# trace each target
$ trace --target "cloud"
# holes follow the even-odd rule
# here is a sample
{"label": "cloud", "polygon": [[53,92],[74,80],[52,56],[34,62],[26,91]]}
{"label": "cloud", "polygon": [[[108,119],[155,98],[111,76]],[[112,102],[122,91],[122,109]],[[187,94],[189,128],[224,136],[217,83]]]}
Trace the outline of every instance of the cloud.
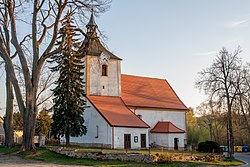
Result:
{"label": "cloud", "polygon": [[248,24],[250,19],[246,19],[242,20],[236,21],[231,22],[230,27],[236,28],[237,27],[244,27],[248,26]]}
{"label": "cloud", "polygon": [[213,56],[217,54],[219,52],[217,51],[211,51],[207,52],[199,53],[196,55],[207,56]]}
{"label": "cloud", "polygon": [[229,47],[237,47],[237,46],[242,44],[242,42],[243,44],[245,40],[244,37],[236,37],[234,38],[226,39],[220,42],[221,47],[222,46]]}

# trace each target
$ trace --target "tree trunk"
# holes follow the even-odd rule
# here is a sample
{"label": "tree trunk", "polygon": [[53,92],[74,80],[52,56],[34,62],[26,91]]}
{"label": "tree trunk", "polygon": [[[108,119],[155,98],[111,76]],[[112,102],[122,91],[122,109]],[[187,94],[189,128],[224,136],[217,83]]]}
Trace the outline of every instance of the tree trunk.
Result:
{"label": "tree trunk", "polygon": [[70,144],[70,130],[68,126],[67,131],[65,135],[66,141],[66,146],[69,146]]}
{"label": "tree trunk", "polygon": [[229,141],[229,158],[231,159],[235,158],[233,157],[234,151],[234,139],[233,134],[232,119],[232,105],[231,107],[230,103],[228,103],[228,131],[229,135],[228,133]]}
{"label": "tree trunk", "polygon": [[[37,111],[36,104],[36,99],[32,96],[27,95],[28,99],[27,97],[26,106],[27,106],[26,111],[23,115],[23,135],[23,140],[21,150],[25,151],[27,150],[31,150],[35,148],[34,140],[33,139],[35,131],[35,127]],[[29,94],[34,94],[34,92],[33,92]]]}
{"label": "tree trunk", "polygon": [[4,119],[4,123],[5,141],[5,145],[8,147],[12,147],[14,144],[14,140],[13,123],[13,102],[14,98],[13,93],[12,84],[10,80],[10,76],[8,75],[8,71],[6,67],[6,111]]}

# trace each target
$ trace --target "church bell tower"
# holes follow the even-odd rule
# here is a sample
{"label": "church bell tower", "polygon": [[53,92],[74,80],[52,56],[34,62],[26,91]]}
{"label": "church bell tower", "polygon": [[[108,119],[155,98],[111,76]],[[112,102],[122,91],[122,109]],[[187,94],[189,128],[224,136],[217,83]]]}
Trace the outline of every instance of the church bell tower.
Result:
{"label": "church bell tower", "polygon": [[106,49],[101,42],[97,33],[97,29],[98,27],[94,19],[94,14],[92,10],[89,22],[86,26],[87,32],[84,42],[84,46],[86,51],[85,56],[85,73],[86,91],[86,95],[109,96],[121,96],[121,59]]}

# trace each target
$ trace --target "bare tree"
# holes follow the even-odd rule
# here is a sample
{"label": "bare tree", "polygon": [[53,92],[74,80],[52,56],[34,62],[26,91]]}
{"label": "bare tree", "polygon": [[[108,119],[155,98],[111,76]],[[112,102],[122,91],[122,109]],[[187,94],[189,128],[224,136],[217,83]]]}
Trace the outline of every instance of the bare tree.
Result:
{"label": "bare tree", "polygon": [[[9,75],[6,75],[6,110],[4,118],[4,123],[5,141],[5,145],[8,147],[12,147],[14,143],[13,132],[13,103],[14,97],[13,93],[12,82]],[[9,22],[8,17],[8,12],[5,7],[4,13],[2,10],[0,14],[1,16],[0,23],[2,26],[2,28],[1,35],[4,39],[6,50],[10,56],[10,47],[11,45],[8,27]],[[5,64],[5,69],[6,73],[8,73],[8,69],[6,65]]]}
{"label": "bare tree", "polygon": [[239,48],[232,53],[228,52],[225,48],[223,48],[219,53],[214,61],[211,66],[203,70],[199,73],[199,77],[195,84],[199,89],[203,89],[208,96],[214,101],[218,101],[226,106],[227,114],[228,139],[229,153],[229,158],[233,158],[234,137],[233,133],[232,120],[232,107],[238,93],[234,85],[237,81],[238,74],[241,69],[241,61],[238,56],[241,51]]}
{"label": "bare tree", "polygon": [[248,129],[247,130],[250,135],[250,66],[248,65],[244,67],[243,67],[241,71],[238,72],[237,80],[234,84],[236,91],[237,89],[238,95],[236,98],[236,104],[235,109],[236,107],[238,111],[240,111],[239,115],[242,115],[244,122],[242,125],[244,129]]}
{"label": "bare tree", "polygon": [[[13,86],[20,112],[22,113],[24,125],[23,132],[23,137],[22,150],[30,150],[34,148],[33,138],[35,130],[35,125],[36,117],[38,112],[37,103],[38,87],[42,69],[45,62],[49,57],[61,51],[61,47],[55,48],[56,41],[61,22],[63,18],[62,15],[71,8],[71,10],[77,18],[84,17],[86,12],[91,10],[89,9],[95,6],[96,12],[103,12],[107,7],[109,1],[101,0],[35,0],[31,1],[25,0],[0,0],[0,13],[7,13],[8,29],[8,34],[4,34],[4,27],[0,24],[0,55],[6,65],[8,77],[9,76]],[[25,91],[25,95],[23,95],[19,85],[15,71],[11,53],[19,58],[19,62],[21,67],[24,80]],[[22,45],[19,35],[24,33],[23,38],[31,37],[27,45]],[[8,52],[8,45],[5,41],[8,36],[12,46],[10,47],[13,51]],[[28,63],[28,54],[32,55],[31,56],[32,67],[29,68]],[[24,26],[28,26],[27,30],[22,28],[24,23],[28,23]],[[1,18],[2,22],[6,20]]]}

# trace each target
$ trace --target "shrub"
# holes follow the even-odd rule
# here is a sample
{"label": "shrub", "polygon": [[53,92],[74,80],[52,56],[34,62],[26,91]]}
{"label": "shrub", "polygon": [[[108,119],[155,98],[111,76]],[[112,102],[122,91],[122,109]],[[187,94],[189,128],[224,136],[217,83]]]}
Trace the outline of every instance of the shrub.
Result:
{"label": "shrub", "polygon": [[206,142],[202,142],[198,144],[198,149],[196,150],[200,152],[215,153],[219,153],[220,151],[220,144],[216,142],[212,141],[204,141]]}
{"label": "shrub", "polygon": [[161,163],[170,163],[174,160],[172,160],[172,156],[168,154],[159,154],[158,161],[156,162]]}

